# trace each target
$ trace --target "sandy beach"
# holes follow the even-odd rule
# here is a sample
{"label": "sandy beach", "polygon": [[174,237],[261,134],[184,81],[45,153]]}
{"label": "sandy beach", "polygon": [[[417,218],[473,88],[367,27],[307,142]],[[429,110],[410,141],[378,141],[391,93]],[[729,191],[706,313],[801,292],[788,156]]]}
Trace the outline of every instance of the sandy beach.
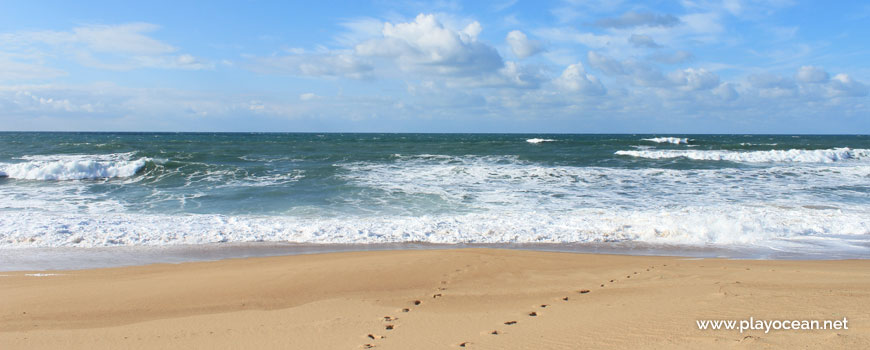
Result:
{"label": "sandy beach", "polygon": [[[416,349],[738,348],[861,348],[870,344],[870,260],[815,261],[731,260],[560,253],[487,249],[455,249],[332,253],[71,271],[7,272],[0,275],[0,342],[2,349],[151,349],[155,348]],[[752,317],[756,320],[848,320],[848,329],[828,330],[699,330],[696,320],[743,320]]]}

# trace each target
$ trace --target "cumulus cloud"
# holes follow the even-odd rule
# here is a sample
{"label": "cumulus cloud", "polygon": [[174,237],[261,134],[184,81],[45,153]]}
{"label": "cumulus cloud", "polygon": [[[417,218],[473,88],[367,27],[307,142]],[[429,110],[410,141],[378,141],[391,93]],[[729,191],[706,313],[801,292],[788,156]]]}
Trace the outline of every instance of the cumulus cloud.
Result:
{"label": "cumulus cloud", "polygon": [[73,112],[94,112],[94,106],[90,103],[78,103],[67,98],[61,98],[42,95],[26,90],[19,90],[13,95],[11,100],[20,108],[33,111],[50,111]]}
{"label": "cumulus cloud", "polygon": [[530,39],[522,32],[518,30],[515,30],[508,33],[506,40],[514,54],[520,59],[532,56],[543,51],[543,44],[539,41]]}
{"label": "cumulus cloud", "polygon": [[522,66],[515,62],[507,61],[502,69],[499,70],[499,76],[504,79],[507,85],[524,88],[537,88],[547,77],[540,71],[526,66]]}
{"label": "cumulus cloud", "polygon": [[652,37],[648,35],[638,34],[632,34],[628,39],[629,42],[636,47],[657,48],[662,47],[656,43]]}
{"label": "cumulus cloud", "polygon": [[712,90],[713,94],[724,100],[728,101],[732,101],[737,99],[739,95],[738,94],[734,86],[734,84],[730,83],[722,83]]}
{"label": "cumulus cloud", "polygon": [[793,80],[771,73],[763,73],[761,74],[755,74],[748,77],[748,81],[752,87],[756,88],[759,96],[770,99],[790,97],[795,95],[797,86]]}
{"label": "cumulus cloud", "polygon": [[703,68],[687,68],[687,69],[675,71],[669,75],[670,80],[677,85],[689,90],[706,90],[719,86],[719,79],[718,75]]}
{"label": "cumulus cloud", "polygon": [[590,96],[598,96],[606,94],[606,90],[598,78],[587,73],[582,64],[579,62],[574,64],[569,65],[555,81],[556,84],[561,88],[568,91],[577,92]]}
{"label": "cumulus cloud", "polygon": [[803,66],[799,68],[796,78],[799,82],[808,83],[823,83],[828,81],[829,77],[828,73],[823,69],[818,67],[810,66]]}
{"label": "cumulus cloud", "polygon": [[670,14],[658,14],[650,12],[639,12],[629,11],[618,17],[612,18],[606,18],[595,21],[594,24],[600,27],[621,29],[622,28],[628,28],[644,26],[653,27],[673,27],[680,23],[680,19]]}
{"label": "cumulus cloud", "polygon": [[419,14],[413,22],[395,24],[385,23],[382,32],[382,37],[368,40],[355,46],[356,55],[366,57],[380,57],[395,60],[403,70],[453,75],[473,75],[485,72],[495,72],[503,66],[502,58],[494,48],[479,41],[477,37],[482,30],[482,26],[476,21],[459,30],[454,30],[446,27],[432,15]]}
{"label": "cumulus cloud", "polygon": [[848,74],[838,74],[831,78],[831,86],[836,95],[857,97],[866,96],[868,93],[868,87],[863,83],[853,80]]}
{"label": "cumulus cloud", "polygon": [[591,66],[611,76],[624,75],[630,76],[635,84],[642,86],[659,87],[665,87],[673,85],[671,81],[665,78],[660,70],[648,62],[631,59],[620,61],[594,51],[587,52],[587,58]]}

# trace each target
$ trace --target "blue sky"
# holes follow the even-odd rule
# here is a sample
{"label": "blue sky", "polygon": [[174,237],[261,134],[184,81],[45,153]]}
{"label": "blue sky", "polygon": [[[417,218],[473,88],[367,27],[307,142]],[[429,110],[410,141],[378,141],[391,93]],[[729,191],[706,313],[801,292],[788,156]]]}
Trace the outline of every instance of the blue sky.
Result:
{"label": "blue sky", "polygon": [[200,2],[54,2],[26,1],[0,3],[0,130],[119,131],[257,131],[689,133],[870,133],[870,4],[860,1],[801,2],[788,0],[576,1],[517,1],[485,2],[436,1]]}

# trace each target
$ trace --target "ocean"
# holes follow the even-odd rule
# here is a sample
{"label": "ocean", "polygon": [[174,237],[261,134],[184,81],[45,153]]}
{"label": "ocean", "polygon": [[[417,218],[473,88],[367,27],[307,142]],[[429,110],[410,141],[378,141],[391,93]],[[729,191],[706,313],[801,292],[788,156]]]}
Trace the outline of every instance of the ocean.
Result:
{"label": "ocean", "polygon": [[610,247],[627,254],[658,248],[683,252],[721,250],[723,256],[753,257],[870,258],[870,136],[748,135],[613,135],[245,133],[30,133],[0,132],[0,255],[58,248],[160,247],[253,244],[371,245],[412,244],[530,246],[546,249],[589,246]]}

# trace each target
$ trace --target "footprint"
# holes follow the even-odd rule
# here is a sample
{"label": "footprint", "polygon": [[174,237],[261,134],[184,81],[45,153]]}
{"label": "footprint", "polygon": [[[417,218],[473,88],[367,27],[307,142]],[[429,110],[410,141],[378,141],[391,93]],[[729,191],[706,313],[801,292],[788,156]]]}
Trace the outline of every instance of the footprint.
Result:
{"label": "footprint", "polygon": [[538,316],[537,315],[537,313],[533,311],[534,312],[530,312],[528,315],[532,317]]}
{"label": "footprint", "polygon": [[468,342],[463,342],[459,344],[459,347],[465,348],[468,344],[471,344]]}
{"label": "footprint", "polygon": [[517,323],[517,321],[508,321],[503,323],[506,325],[513,325]]}
{"label": "footprint", "polygon": [[541,308],[545,308],[549,306],[549,304],[541,304],[540,306]]}
{"label": "footprint", "polygon": [[442,296],[442,294],[440,293],[436,293],[438,294],[434,294],[433,297],[433,298],[437,298]]}
{"label": "footprint", "polygon": [[412,303],[414,303],[414,305],[420,305],[422,302],[420,300],[416,300]]}
{"label": "footprint", "polygon": [[378,339],[382,339],[386,337],[378,335],[372,334],[368,334],[367,337],[374,340]]}
{"label": "footprint", "polygon": [[612,283],[615,281],[612,279],[608,282]]}
{"label": "footprint", "polygon": [[372,344],[365,344],[361,346],[366,349],[374,348],[376,346]]}
{"label": "footprint", "polygon": [[494,335],[498,335],[500,333],[496,330],[493,330],[490,334]]}
{"label": "footprint", "polygon": [[384,321],[394,321],[398,319],[399,318],[395,318],[391,316],[384,316]]}
{"label": "footprint", "polygon": [[604,287],[605,285],[606,284],[601,284],[600,287]]}
{"label": "footprint", "polygon": [[392,330],[394,329],[394,325],[386,325],[385,328],[387,330]]}
{"label": "footprint", "polygon": [[578,292],[581,294],[585,294],[590,292],[591,291],[587,289],[583,289]]}
{"label": "footprint", "polygon": [[627,275],[626,278],[631,278],[631,276],[629,275]]}
{"label": "footprint", "polygon": [[561,299],[564,301],[568,301],[569,299],[570,298],[566,296]]}
{"label": "footprint", "polygon": [[410,309],[408,308],[404,308],[403,307],[402,312],[410,312]]}

